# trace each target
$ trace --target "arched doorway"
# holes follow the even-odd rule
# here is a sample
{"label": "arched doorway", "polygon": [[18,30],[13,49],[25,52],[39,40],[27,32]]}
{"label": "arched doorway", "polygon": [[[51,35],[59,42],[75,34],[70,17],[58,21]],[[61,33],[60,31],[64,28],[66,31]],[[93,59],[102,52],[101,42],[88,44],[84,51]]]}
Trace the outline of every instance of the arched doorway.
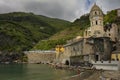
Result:
{"label": "arched doorway", "polygon": [[66,59],[65,65],[69,65],[69,61],[67,60]]}

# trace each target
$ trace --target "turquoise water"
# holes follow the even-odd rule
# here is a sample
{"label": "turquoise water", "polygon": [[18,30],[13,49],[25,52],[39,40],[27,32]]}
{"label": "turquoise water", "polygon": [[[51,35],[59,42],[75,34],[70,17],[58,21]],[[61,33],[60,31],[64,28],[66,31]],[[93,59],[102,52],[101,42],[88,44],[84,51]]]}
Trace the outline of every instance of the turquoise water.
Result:
{"label": "turquoise water", "polygon": [[54,70],[56,69],[49,67],[51,66],[40,64],[3,64],[5,65],[1,64],[0,65],[0,80],[59,80],[65,77],[70,76],[75,74],[75,72],[63,70],[58,70],[60,69]]}

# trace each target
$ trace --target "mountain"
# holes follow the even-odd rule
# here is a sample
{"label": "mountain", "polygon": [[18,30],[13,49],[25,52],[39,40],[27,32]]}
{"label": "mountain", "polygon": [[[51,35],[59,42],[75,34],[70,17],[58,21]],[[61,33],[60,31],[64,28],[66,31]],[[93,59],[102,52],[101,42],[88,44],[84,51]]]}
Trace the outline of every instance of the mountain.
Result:
{"label": "mountain", "polygon": [[0,14],[0,51],[10,51],[8,52],[17,51],[23,51],[31,49],[36,43],[38,43],[39,40],[48,39],[49,37],[57,32],[58,32],[68,27],[71,23],[67,21],[53,18],[51,18],[44,16],[40,15],[36,15],[32,13],[17,12],[13,12],[13,13]]}

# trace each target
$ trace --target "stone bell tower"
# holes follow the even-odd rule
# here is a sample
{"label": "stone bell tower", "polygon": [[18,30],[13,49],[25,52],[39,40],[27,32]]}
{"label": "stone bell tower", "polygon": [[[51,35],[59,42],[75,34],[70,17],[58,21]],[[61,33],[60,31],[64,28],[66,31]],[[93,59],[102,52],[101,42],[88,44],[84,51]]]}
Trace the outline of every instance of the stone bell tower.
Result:
{"label": "stone bell tower", "polygon": [[103,25],[103,13],[101,9],[95,4],[94,5],[91,10],[90,13],[89,20],[90,18],[90,27],[89,28],[85,30],[84,37],[103,37],[104,32]]}

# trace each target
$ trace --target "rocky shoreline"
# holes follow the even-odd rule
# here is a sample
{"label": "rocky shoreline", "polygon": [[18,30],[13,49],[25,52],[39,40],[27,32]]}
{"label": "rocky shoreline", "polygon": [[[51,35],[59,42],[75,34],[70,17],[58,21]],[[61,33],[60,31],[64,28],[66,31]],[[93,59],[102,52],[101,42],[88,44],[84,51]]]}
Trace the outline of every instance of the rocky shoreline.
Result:
{"label": "rocky shoreline", "polygon": [[101,70],[87,70],[85,71],[80,73],[80,74],[68,77],[61,79],[64,80],[120,80],[120,72],[116,71],[105,71],[101,72]]}
{"label": "rocky shoreline", "polygon": [[58,64],[56,64],[50,63],[52,64],[48,64],[53,68],[58,69],[73,70],[72,71],[74,70],[76,73],[76,75],[66,77],[61,79],[62,80],[120,80],[120,71],[110,71],[99,69],[99,70],[94,68],[86,67],[74,66],[70,66]]}

